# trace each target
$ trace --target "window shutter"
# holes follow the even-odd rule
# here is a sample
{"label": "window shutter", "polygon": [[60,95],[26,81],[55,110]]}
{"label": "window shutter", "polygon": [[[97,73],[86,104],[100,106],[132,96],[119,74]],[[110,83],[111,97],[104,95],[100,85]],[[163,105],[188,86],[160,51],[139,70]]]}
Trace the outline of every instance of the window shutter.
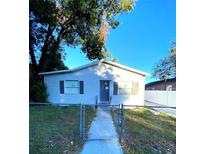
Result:
{"label": "window shutter", "polygon": [[113,95],[118,95],[118,86],[117,82],[114,82],[114,89],[113,87],[114,91],[113,89]]}
{"label": "window shutter", "polygon": [[64,94],[64,81],[62,79],[60,82],[60,94]]}
{"label": "window shutter", "polygon": [[132,82],[132,94],[134,95],[138,95],[139,85],[139,83],[137,82]]}
{"label": "window shutter", "polygon": [[80,81],[80,94],[84,94],[84,82],[82,81]]}

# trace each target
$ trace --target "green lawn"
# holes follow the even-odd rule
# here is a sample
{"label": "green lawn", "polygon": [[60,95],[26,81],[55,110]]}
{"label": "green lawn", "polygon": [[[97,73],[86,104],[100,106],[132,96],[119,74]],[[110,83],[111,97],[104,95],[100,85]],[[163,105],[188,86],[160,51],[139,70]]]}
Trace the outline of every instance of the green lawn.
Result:
{"label": "green lawn", "polygon": [[[78,106],[67,107],[47,106],[30,106],[29,121],[29,154],[42,154],[71,153],[78,153],[82,150],[83,142],[79,137],[79,118],[80,110]],[[88,128],[92,120],[95,116],[95,112],[92,108],[86,107],[86,125]]]}
{"label": "green lawn", "polygon": [[125,153],[130,154],[172,154],[176,153],[176,118],[168,115],[164,113],[160,113],[160,115],[155,115],[148,109],[139,108],[137,109],[126,109],[124,113],[125,113],[125,132],[124,141],[122,144]]}

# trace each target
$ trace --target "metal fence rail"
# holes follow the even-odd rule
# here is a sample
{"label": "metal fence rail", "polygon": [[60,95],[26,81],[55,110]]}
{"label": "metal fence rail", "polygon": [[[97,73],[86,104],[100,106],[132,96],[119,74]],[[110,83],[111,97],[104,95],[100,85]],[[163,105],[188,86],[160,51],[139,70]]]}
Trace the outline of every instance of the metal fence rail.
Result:
{"label": "metal fence rail", "polygon": [[63,103],[57,104],[38,102],[39,103],[33,102],[29,103],[30,106],[56,106],[61,107],[78,106],[79,108],[79,137],[83,140],[87,140],[88,138],[88,126],[85,124],[87,119],[86,118],[86,111],[87,113],[86,107],[91,107],[95,110],[99,108],[99,107],[103,107],[107,108],[103,110],[111,111],[110,112],[114,121],[115,126],[118,134],[119,136],[119,141],[122,142],[124,136],[125,126],[125,121],[124,112],[126,108],[142,108],[155,109],[159,108],[164,109],[176,109],[176,107],[162,106],[153,106],[137,105],[133,105],[115,104],[98,104],[100,103],[92,104],[82,104],[84,103],[78,104],[73,104]]}
{"label": "metal fence rail", "polygon": [[[85,133],[85,120],[86,122],[85,116],[86,112],[85,110],[85,106],[91,106],[96,109],[97,109],[100,107],[106,107],[105,111],[110,111],[111,114],[114,121],[115,126],[118,134],[119,136],[119,138],[120,144],[123,140],[125,129],[125,117],[124,115],[125,109],[130,108],[143,108],[154,109],[158,108],[169,109],[176,109],[176,107],[162,106],[153,106],[135,105],[129,105],[119,104],[115,105],[109,104],[81,104],[80,119],[80,135],[81,139],[86,140],[88,140],[88,135],[86,131]],[[97,139],[96,137],[96,141],[97,140],[103,139],[101,138]],[[112,137],[111,135],[110,139]]]}
{"label": "metal fence rail", "polygon": [[[109,104],[82,104],[84,103],[78,104],[71,104],[63,103],[59,104],[43,103],[44,102],[37,103],[33,102],[29,103],[30,109],[36,108],[37,114],[39,118],[35,118],[35,116],[32,117],[35,119],[30,119],[34,124],[30,123],[31,127],[31,134],[30,138],[31,138],[33,143],[30,145],[35,145],[40,138],[42,142],[45,137],[38,136],[37,130],[40,134],[45,135],[40,132],[48,130],[46,129],[54,129],[47,132],[53,132],[51,137],[44,143],[46,147],[52,146],[50,147],[55,150],[52,144],[55,142],[57,144],[57,139],[61,139],[62,134],[66,134],[69,130],[70,131],[69,125],[71,121],[65,120],[68,119],[63,113],[67,112],[70,108],[75,107],[75,113],[68,115],[72,117],[75,116],[75,120],[77,120],[75,124],[75,128],[70,135],[75,136],[76,140],[84,140],[82,141],[89,140],[108,140],[113,138],[113,136],[106,136],[106,138],[90,138],[88,133],[90,128],[90,124],[93,118],[89,118],[90,111],[96,113],[96,111],[102,109],[111,114],[113,122],[119,138],[119,142],[123,145],[127,140],[127,131],[125,130],[127,122],[125,117],[130,111],[126,109],[138,108],[155,109],[171,109],[175,111],[176,107],[162,106],[149,106],[139,105]],[[46,108],[48,107],[55,108],[60,112],[52,113],[47,113],[47,119],[45,118],[43,113],[49,112]],[[68,146],[71,137],[67,134],[67,139],[62,138],[62,143]],[[62,132],[55,129],[57,127],[61,128],[62,126],[66,132]],[[59,121],[66,124],[59,125],[59,123],[55,123],[55,121]],[[47,124],[48,125],[44,125],[44,119]],[[31,150],[35,148],[35,147],[30,147]],[[54,120],[53,122],[52,118],[56,119]],[[60,120],[64,118],[64,121]],[[53,127],[48,126],[50,125]],[[38,139],[35,139],[37,137]],[[56,137],[56,142],[55,140]]]}
{"label": "metal fence rail", "polygon": [[95,115],[95,108],[91,106],[87,106],[79,104],[68,104],[66,103],[56,104],[40,102],[30,102],[29,105],[29,140],[30,138],[29,145],[30,153],[49,153],[50,149],[55,153],[63,153],[67,150],[73,150],[69,153],[80,153],[79,146],[82,146],[82,141],[86,137],[86,133],[89,129],[91,121]]}

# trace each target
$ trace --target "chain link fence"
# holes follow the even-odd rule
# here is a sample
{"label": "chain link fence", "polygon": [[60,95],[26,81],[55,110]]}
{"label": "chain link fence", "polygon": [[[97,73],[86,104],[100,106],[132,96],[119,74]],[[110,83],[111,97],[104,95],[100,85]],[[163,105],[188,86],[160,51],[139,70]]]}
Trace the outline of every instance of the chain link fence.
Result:
{"label": "chain link fence", "polygon": [[[121,124],[121,117],[123,117],[123,115],[121,115],[121,111],[123,111],[124,110],[120,110],[120,105],[101,104],[97,104],[93,105],[81,105],[80,120],[80,136],[82,140],[109,140],[116,136],[114,134],[107,131],[110,131],[105,129],[109,126],[106,126],[107,122],[105,121],[109,121],[113,119],[113,117],[117,118],[119,120],[113,122],[113,126],[114,127],[110,126],[112,129],[113,127],[119,129],[119,131],[124,131],[123,130]],[[91,108],[95,109],[97,116],[93,119],[93,123],[89,123],[91,124],[89,125],[86,124],[87,120],[86,117],[87,111],[90,107]],[[116,135],[120,134],[120,139],[122,133],[123,132],[119,133]],[[99,113],[102,111],[103,111],[103,113]],[[99,112],[96,111],[98,110]],[[109,116],[108,118],[106,117]],[[92,130],[91,128],[92,126]]]}
{"label": "chain link fence", "polygon": [[151,153],[155,154],[162,153],[166,153],[172,154],[176,153],[176,118],[164,112],[160,112],[163,110],[176,110],[176,107],[160,106],[143,106],[125,105],[121,105],[120,110],[120,118],[113,118],[116,124],[116,129],[119,135],[119,140],[125,154],[126,153]]}
{"label": "chain link fence", "polygon": [[[167,153],[171,154],[176,152],[176,118],[165,113],[161,113],[159,109],[169,109],[176,110],[176,107],[160,106],[148,106],[126,105],[121,104],[117,105],[101,104],[98,104],[89,106],[95,107],[98,111],[102,110],[107,113],[107,111],[111,115],[114,125],[116,131],[121,145],[125,153]],[[92,136],[95,136],[94,140],[109,140],[114,138],[116,136],[108,136],[99,134],[104,130],[99,128],[98,132],[92,131],[97,135],[90,134],[84,131],[82,133],[82,140],[88,140],[93,139]],[[104,129],[109,128],[102,122],[100,127],[104,127]],[[88,105],[83,105],[82,107],[83,111],[84,109]],[[87,119],[82,119],[82,123]],[[83,131],[84,124],[81,125]],[[102,119],[103,122],[107,119]],[[83,113],[82,116],[83,118]]]}
{"label": "chain link fence", "polygon": [[[72,153],[79,153],[82,149],[84,142],[81,138],[80,131],[81,105],[75,105],[61,104],[57,105],[46,103],[31,103],[29,106],[29,153],[34,154],[39,153]],[[95,116],[95,110],[89,106],[85,106],[86,110],[85,117],[86,121],[84,121],[84,132],[87,132],[90,126],[91,122]]]}
{"label": "chain link fence", "polygon": [[[57,105],[41,103],[30,103],[29,124],[29,147],[31,154],[42,153],[80,153],[86,140],[94,139],[93,140],[111,139],[115,136],[105,136],[101,135],[101,131],[108,126],[102,124],[107,119],[101,118],[102,125],[99,125],[99,130],[95,132],[89,130],[91,129],[92,121],[95,121],[97,110],[109,113],[105,116],[111,116],[112,121],[121,145],[125,153],[175,153],[176,149],[176,118],[160,112],[160,109],[169,109],[176,110],[176,107],[158,106],[143,106],[125,105],[121,104],[117,105],[103,104],[87,105],[83,104],[73,105],[63,104]],[[98,135],[90,134],[90,132],[94,133],[98,133]],[[96,136],[93,139],[92,136]]]}

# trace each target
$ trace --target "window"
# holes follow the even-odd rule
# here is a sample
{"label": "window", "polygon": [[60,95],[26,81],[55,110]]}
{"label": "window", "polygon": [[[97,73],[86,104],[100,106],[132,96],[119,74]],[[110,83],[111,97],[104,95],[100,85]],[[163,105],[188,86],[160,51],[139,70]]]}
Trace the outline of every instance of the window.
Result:
{"label": "window", "polygon": [[64,83],[64,89],[65,93],[70,94],[79,94],[80,90],[79,91],[80,87],[79,81],[73,80],[66,80]]}
{"label": "window", "polygon": [[121,95],[132,95],[132,82],[118,82],[118,94]]}

